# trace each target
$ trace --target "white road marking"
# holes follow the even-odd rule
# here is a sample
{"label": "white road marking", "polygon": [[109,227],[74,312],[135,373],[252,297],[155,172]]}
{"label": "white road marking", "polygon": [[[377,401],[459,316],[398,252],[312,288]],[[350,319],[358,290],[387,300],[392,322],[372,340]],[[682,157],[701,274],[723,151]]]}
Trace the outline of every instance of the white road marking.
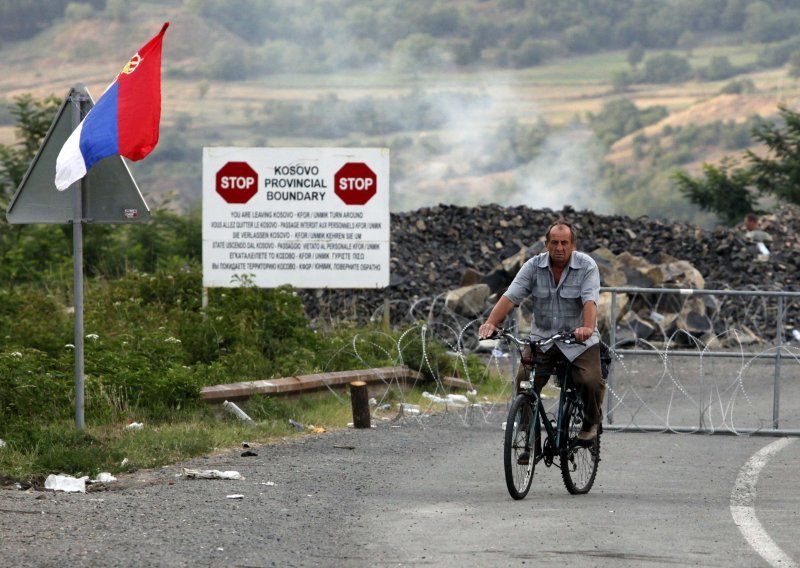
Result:
{"label": "white road marking", "polygon": [[770,458],[795,440],[791,438],[781,438],[761,449],[751,457],[741,470],[732,491],[730,509],[734,521],[745,538],[752,548],[773,567],[788,568],[798,568],[798,564],[781,549],[776,544],[770,537],[757,519],[754,508],[757,482],[760,472],[768,462]]}

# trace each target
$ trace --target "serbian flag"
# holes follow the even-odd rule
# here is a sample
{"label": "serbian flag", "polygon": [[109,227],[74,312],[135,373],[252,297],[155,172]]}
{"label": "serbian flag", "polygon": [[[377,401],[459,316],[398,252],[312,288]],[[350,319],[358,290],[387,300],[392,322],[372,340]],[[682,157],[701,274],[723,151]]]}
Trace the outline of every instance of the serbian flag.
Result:
{"label": "serbian flag", "polygon": [[55,183],[58,190],[62,191],[86,175],[87,171],[98,161],[111,155],[122,155],[134,161],[141,160],[153,150],[158,142],[161,108],[161,60],[163,36],[169,25],[167,21],[160,32],[133,56],[83,120],[68,138],[57,157]]}

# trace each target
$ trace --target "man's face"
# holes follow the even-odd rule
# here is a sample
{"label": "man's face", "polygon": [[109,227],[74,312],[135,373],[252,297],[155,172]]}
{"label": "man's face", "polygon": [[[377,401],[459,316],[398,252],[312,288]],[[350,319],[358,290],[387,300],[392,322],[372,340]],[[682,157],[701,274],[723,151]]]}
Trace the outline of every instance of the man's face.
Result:
{"label": "man's face", "polygon": [[564,225],[556,225],[550,230],[550,234],[546,246],[550,256],[551,264],[557,267],[563,267],[567,265],[571,254],[575,249],[575,245],[572,241],[570,229]]}
{"label": "man's face", "polygon": [[745,221],[746,230],[751,231],[756,229],[758,224],[756,219],[746,218]]}

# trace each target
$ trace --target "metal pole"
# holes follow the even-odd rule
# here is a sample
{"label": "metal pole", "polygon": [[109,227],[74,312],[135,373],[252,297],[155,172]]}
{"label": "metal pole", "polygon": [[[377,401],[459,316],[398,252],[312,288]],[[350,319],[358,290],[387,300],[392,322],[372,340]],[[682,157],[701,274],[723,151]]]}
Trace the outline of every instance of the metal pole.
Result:
{"label": "metal pole", "polygon": [[609,372],[607,382],[606,402],[607,406],[606,416],[608,424],[613,424],[613,408],[611,392],[613,392],[614,386],[614,370],[613,359],[616,345],[617,291],[612,291],[611,305],[609,327],[609,339],[612,361],[609,367]]}
{"label": "metal pole", "polygon": [[[84,307],[83,272],[83,236],[82,232],[83,222],[83,180],[80,180],[72,185],[74,190],[73,205],[73,265],[74,287],[74,336],[75,354],[74,369],[75,399],[75,425],[78,430],[82,430],[84,426]],[[84,96],[73,94],[72,103],[72,122],[73,130],[78,127],[83,117],[82,112]]]}
{"label": "metal pole", "polygon": [[[516,397],[517,383],[516,379],[520,362],[519,362],[513,349],[509,349],[509,354],[511,361],[512,398],[511,396],[511,402]],[[517,308],[512,311],[510,325],[513,334],[517,336],[518,330],[519,317],[518,312],[519,308]]]}
{"label": "metal pole", "polygon": [[782,353],[783,335],[784,301],[784,296],[778,297],[777,309],[776,351],[774,374],[773,409],[773,427],[775,430],[779,429],[780,386],[781,358]]}
{"label": "metal pole", "polygon": [[383,328],[386,333],[389,333],[391,328],[390,319],[390,301],[389,297],[388,288],[383,288]]}

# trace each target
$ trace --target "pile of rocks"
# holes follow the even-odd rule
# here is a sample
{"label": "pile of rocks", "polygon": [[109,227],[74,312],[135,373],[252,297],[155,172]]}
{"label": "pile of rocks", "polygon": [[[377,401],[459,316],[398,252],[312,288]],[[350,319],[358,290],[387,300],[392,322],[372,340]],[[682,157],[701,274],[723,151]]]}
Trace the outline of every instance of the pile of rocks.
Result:
{"label": "pile of rocks", "polygon": [[[387,300],[408,302],[418,298],[434,298],[464,285],[482,282],[494,293],[508,285],[521,261],[541,250],[543,234],[554,220],[564,217],[577,231],[579,251],[606,250],[613,258],[626,254],[655,265],[686,260],[704,281],[706,289],[798,291],[800,287],[800,209],[789,205],[762,219],[762,228],[774,236],[769,257],[760,254],[756,244],[746,239],[741,230],[721,228],[707,231],[692,225],[642,217],[634,218],[618,215],[601,215],[568,207],[560,211],[491,205],[475,207],[441,205],[391,215],[391,286],[386,290],[308,290],[301,292],[309,315],[348,319],[355,313],[372,314]],[[603,286],[647,286],[644,280],[610,281],[607,272]],[[789,327],[800,323],[790,312]],[[736,311],[735,301],[725,307]],[[645,279],[646,271],[635,271]],[[747,299],[738,302],[742,309]]]}

